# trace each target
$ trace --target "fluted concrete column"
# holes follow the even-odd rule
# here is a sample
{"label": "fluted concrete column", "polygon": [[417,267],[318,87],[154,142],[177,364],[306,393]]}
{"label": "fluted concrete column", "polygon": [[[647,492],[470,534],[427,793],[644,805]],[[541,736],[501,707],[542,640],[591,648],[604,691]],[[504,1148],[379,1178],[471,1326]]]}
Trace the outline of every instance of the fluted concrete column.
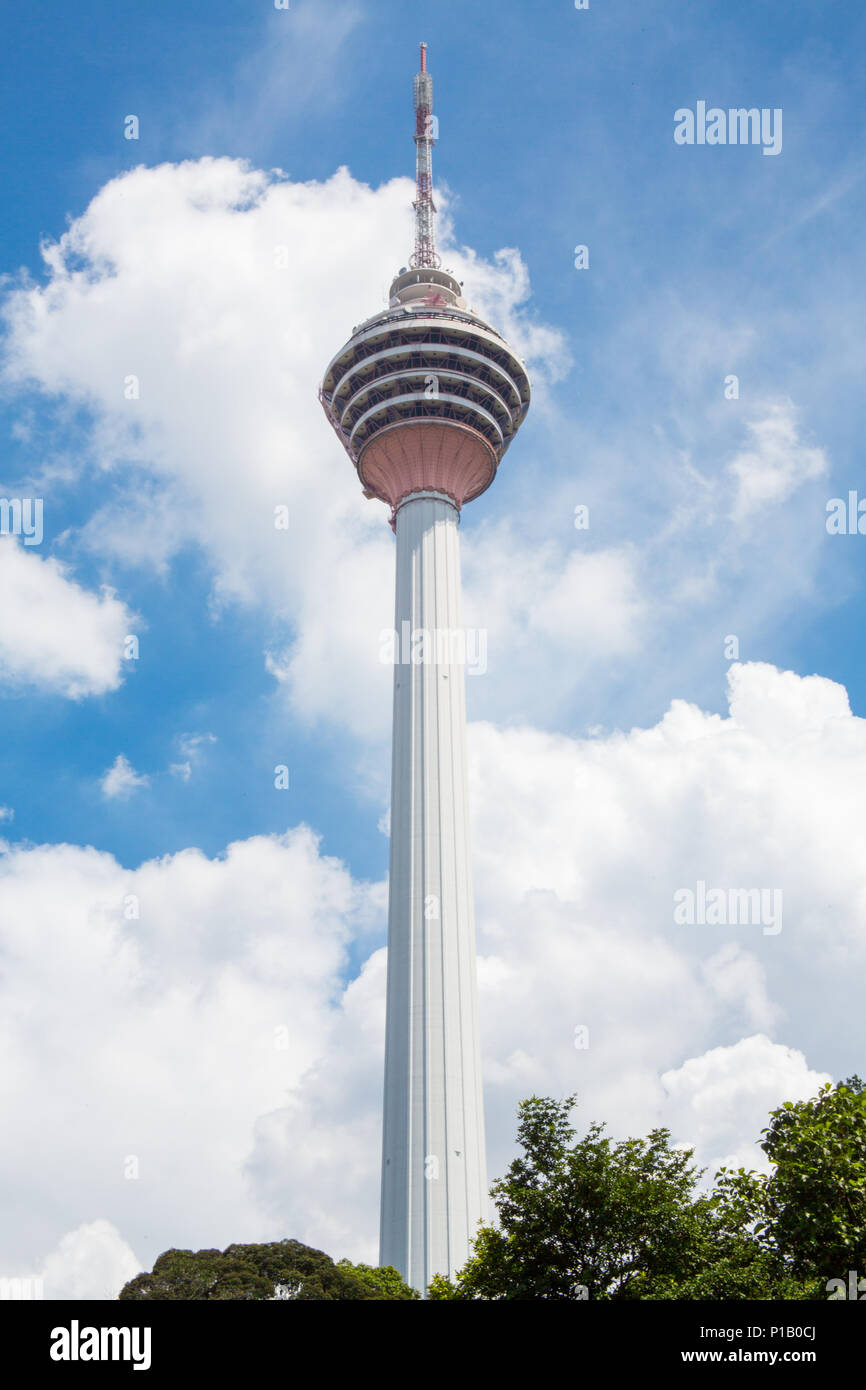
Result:
{"label": "fluted concrete column", "polygon": [[473,898],[469,841],[464,660],[460,659],[462,620],[457,508],[443,493],[415,493],[398,507],[396,518],[396,657],[394,683],[387,1008],[380,1261],[397,1267],[408,1282],[423,1292],[435,1272],[453,1275],[465,1261],[479,1221],[489,1219],[478,1020]]}

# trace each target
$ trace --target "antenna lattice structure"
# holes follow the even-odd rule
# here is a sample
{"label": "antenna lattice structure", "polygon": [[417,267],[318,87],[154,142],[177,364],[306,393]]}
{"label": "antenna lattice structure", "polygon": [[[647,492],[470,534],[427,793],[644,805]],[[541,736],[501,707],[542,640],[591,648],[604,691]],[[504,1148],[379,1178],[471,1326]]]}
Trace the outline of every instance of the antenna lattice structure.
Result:
{"label": "antenna lattice structure", "polygon": [[412,268],[439,267],[441,263],[435,250],[434,233],[434,215],[436,210],[433,198],[432,163],[432,150],[434,142],[433,81],[426,67],[426,42],[420,43],[420,70],[414,77],[415,140],[416,150],[416,197],[413,205],[415,212],[415,249],[410,261]]}

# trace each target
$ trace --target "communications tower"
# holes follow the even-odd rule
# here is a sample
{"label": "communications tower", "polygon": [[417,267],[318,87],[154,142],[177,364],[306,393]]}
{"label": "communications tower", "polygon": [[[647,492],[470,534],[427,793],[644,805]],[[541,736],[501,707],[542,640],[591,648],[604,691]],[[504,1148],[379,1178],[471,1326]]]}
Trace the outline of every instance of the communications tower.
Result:
{"label": "communications tower", "polygon": [[327,368],[320,390],[322,405],[356,469],[366,496],[387,502],[396,539],[396,585],[387,998],[380,1244],[380,1263],[392,1265],[423,1294],[435,1272],[452,1275],[465,1263],[478,1223],[488,1216],[466,761],[465,647],[453,639],[462,630],[458,527],[461,507],[487,489],[530,404],[530,384],[523,364],[500,335],[465,303],[460,282],[442,265],[435,249],[432,150],[434,142],[433,87],[422,42],[420,70],[414,78],[416,178],[414,255],[391,283],[388,307],[358,326]]}

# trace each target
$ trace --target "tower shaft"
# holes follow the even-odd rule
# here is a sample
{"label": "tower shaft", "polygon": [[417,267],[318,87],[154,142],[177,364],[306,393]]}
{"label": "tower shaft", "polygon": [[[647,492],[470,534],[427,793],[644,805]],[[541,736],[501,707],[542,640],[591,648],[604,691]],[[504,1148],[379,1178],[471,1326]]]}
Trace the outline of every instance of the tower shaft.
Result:
{"label": "tower shaft", "polygon": [[478,1223],[488,1216],[468,809],[465,695],[457,507],[442,493],[420,492],[403,501],[396,512],[396,656],[394,690],[389,928],[380,1263],[394,1265],[411,1285],[424,1292],[435,1272],[453,1275],[465,1263]]}

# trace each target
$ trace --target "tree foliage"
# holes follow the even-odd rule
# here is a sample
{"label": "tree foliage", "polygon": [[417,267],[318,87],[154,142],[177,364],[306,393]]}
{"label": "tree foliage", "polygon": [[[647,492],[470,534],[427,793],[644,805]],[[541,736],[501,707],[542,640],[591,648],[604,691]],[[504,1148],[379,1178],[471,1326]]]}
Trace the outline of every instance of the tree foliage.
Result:
{"label": "tree foliage", "polygon": [[768,1175],[720,1172],[720,1181],[743,1202],[757,1240],[795,1275],[815,1282],[843,1276],[852,1268],[866,1274],[866,1089],[857,1075],[836,1086],[826,1083],[815,1098],[799,1102],[786,1102],[771,1113],[761,1146],[774,1167]]}
{"label": "tree foliage", "polygon": [[118,1297],[122,1300],[264,1300],[287,1298],[294,1300],[386,1300],[418,1298],[417,1293],[403,1283],[397,1271],[390,1267],[378,1269],[342,1260],[336,1265],[328,1255],[292,1239],[268,1244],[232,1245],[225,1250],[168,1250],[158,1257],[151,1273],[142,1273],[126,1284]]}
{"label": "tree foliage", "polygon": [[[520,1103],[518,1137],[522,1152],[491,1190],[500,1224],[480,1228],[469,1260],[453,1281],[437,1275],[427,1294],[432,1300],[625,1300],[824,1299],[829,1279],[843,1279],[850,1269],[866,1276],[866,1087],[856,1075],[806,1101],[787,1102],[771,1112],[761,1145],[772,1165],[769,1174],[721,1168],[710,1191],[698,1190],[702,1173],[694,1166],[692,1150],[671,1145],[669,1130],[655,1128],[646,1139],[610,1140],[601,1124],[592,1124],[579,1140],[569,1118],[575,1101],[533,1097]],[[120,1299],[235,1300],[410,1300],[419,1298],[394,1269],[338,1261],[297,1241],[288,1240],[262,1245],[233,1245],[224,1250],[170,1250],[123,1288]]]}
{"label": "tree foliage", "polygon": [[370,1297],[392,1300],[420,1300],[421,1295],[414,1289],[404,1283],[398,1271],[392,1266],[383,1266],[375,1267],[364,1264],[351,1264],[347,1259],[341,1259],[337,1265],[337,1269],[344,1269],[363,1282],[373,1291]]}
{"label": "tree foliage", "polygon": [[826,1298],[826,1280],[856,1269],[866,1274],[866,1090],[857,1076],[834,1087],[828,1084],[810,1101],[785,1103],[771,1113],[762,1146],[773,1166],[769,1174],[721,1168],[709,1193],[697,1190],[702,1174],[692,1165],[692,1151],[672,1147],[668,1130],[654,1129],[647,1139],[611,1142],[601,1125],[592,1124],[579,1141],[568,1118],[575,1101],[533,1097],[520,1104],[518,1137],[523,1153],[491,1190],[499,1218],[498,1228],[481,1227],[468,1262],[453,1282],[439,1275],[428,1290],[431,1299],[661,1300],[782,1299]]}
{"label": "tree foliage", "polygon": [[537,1299],[568,1300],[587,1297],[600,1301],[635,1297],[637,1283],[674,1276],[688,1261],[697,1244],[703,1212],[691,1199],[700,1172],[691,1164],[691,1151],[671,1148],[669,1131],[657,1128],[646,1138],[613,1143],[600,1124],[591,1124],[585,1138],[576,1142],[569,1116],[575,1097],[562,1101],[534,1097],[520,1104],[518,1138],[525,1155],[512,1163],[507,1175],[493,1186],[491,1194],[498,1209],[500,1228],[481,1228],[471,1258],[454,1284],[438,1278],[430,1288],[431,1298]]}

